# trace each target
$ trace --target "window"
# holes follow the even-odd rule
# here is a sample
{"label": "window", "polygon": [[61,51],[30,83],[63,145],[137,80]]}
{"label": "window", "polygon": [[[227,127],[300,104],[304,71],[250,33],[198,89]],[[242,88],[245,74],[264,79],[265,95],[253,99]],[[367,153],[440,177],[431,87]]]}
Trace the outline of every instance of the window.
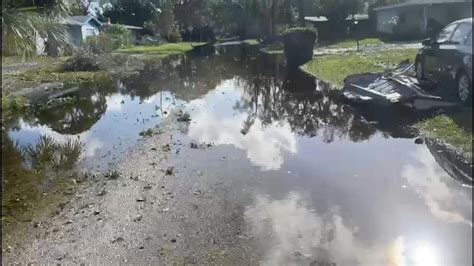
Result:
{"label": "window", "polygon": [[439,43],[447,42],[449,39],[451,35],[457,26],[459,24],[451,24],[446,27],[439,33],[437,39],[436,37],[436,42]]}
{"label": "window", "polygon": [[472,29],[472,27],[471,25],[466,23],[461,23],[454,32],[452,36],[451,40],[453,43],[464,44],[469,34]]}

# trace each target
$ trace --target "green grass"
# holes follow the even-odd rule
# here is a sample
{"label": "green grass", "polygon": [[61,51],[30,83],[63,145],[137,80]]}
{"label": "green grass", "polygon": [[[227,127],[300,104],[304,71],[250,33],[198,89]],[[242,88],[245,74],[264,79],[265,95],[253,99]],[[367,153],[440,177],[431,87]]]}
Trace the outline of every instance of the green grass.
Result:
{"label": "green grass", "polygon": [[417,126],[426,136],[437,139],[444,143],[448,144],[459,150],[468,158],[472,158],[472,134],[468,132],[462,128],[451,118],[445,115],[441,115],[431,118],[427,119],[417,124]]}
{"label": "green grass", "polygon": [[380,52],[372,52],[362,53],[354,52],[342,54],[321,56],[316,58],[302,66],[302,70],[316,77],[337,87],[342,88],[344,79],[349,75],[373,72],[381,72],[387,69],[393,68],[402,61],[408,59],[414,61],[418,49],[400,49],[398,50],[387,50]]}
{"label": "green grass", "polygon": [[[357,47],[357,41],[353,39],[350,39],[342,41],[332,44],[327,45],[329,46],[322,46],[326,48],[336,49],[349,48],[353,48]],[[359,40],[359,45],[362,46],[371,46],[383,44],[384,43],[380,40],[376,38],[367,38]]]}
{"label": "green grass", "polygon": [[249,45],[258,45],[260,44],[258,40],[256,39],[247,39],[242,41],[244,42],[242,43]]}
{"label": "green grass", "polygon": [[120,53],[135,54],[152,54],[167,55],[178,54],[186,52],[192,50],[196,46],[200,46],[206,43],[194,42],[183,42],[179,43],[170,43],[159,45],[150,45],[136,46],[120,49],[116,51]]}

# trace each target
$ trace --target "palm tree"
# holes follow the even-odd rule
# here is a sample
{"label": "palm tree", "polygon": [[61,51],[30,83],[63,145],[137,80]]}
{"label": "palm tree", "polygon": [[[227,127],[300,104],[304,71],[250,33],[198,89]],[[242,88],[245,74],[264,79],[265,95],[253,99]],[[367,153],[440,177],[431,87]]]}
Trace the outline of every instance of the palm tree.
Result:
{"label": "palm tree", "polygon": [[34,53],[36,49],[37,36],[53,44],[60,46],[67,43],[66,27],[63,22],[65,17],[68,13],[66,5],[60,0],[54,0],[54,4],[33,5],[27,6],[17,6],[14,1],[2,1],[2,54],[17,54],[30,55]]}

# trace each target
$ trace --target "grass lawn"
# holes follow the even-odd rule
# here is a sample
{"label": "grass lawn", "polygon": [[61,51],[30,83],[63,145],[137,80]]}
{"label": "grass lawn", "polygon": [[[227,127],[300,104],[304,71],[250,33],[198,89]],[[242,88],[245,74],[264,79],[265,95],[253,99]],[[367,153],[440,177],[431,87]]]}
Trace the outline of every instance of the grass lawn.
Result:
{"label": "grass lawn", "polygon": [[257,39],[245,39],[247,40],[243,40],[243,44],[244,43],[248,45],[258,45],[260,44]]}
{"label": "grass lawn", "polygon": [[179,43],[170,43],[159,45],[148,45],[136,46],[120,49],[116,51],[120,53],[135,54],[152,54],[167,55],[178,54],[186,52],[192,50],[195,46],[199,46],[205,44],[200,42],[183,42]]}
{"label": "grass lawn", "polygon": [[372,72],[380,72],[394,67],[404,60],[408,59],[413,62],[418,50],[416,49],[398,49],[396,50],[387,50],[380,52],[353,52],[342,54],[321,56],[313,59],[313,60],[302,66],[302,70],[322,80],[338,87],[342,88],[344,79],[348,76],[354,74],[358,74]]}
{"label": "grass lawn", "polygon": [[432,118],[427,119],[417,124],[417,126],[426,136],[437,139],[444,143],[448,144],[459,150],[468,158],[472,160],[472,133],[467,132],[466,130],[462,128],[451,118],[445,115],[440,115]]}
{"label": "grass lawn", "polygon": [[[336,43],[330,44],[326,46],[321,46],[321,47],[334,49],[349,48],[357,47],[357,41],[354,39],[348,39]],[[383,44],[383,42],[377,38],[367,38],[359,40],[359,45],[362,46],[370,46]]]}

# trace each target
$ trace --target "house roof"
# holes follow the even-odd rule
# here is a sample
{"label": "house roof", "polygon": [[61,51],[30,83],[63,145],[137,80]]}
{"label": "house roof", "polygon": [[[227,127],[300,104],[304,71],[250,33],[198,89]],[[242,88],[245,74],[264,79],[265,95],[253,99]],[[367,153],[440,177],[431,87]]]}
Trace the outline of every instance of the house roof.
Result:
{"label": "house roof", "polygon": [[70,25],[75,25],[82,26],[90,22],[90,21],[94,21],[98,26],[102,26],[102,23],[96,18],[92,16],[69,16],[71,17],[67,17],[66,20],[65,24]]}
{"label": "house roof", "polygon": [[[324,22],[328,21],[328,18],[324,16],[308,16],[304,18],[306,21],[315,22]],[[346,19],[347,20],[364,20],[369,19],[369,16],[365,14],[354,14],[354,17],[353,15],[349,15]]]}
{"label": "house roof", "polygon": [[444,4],[453,3],[472,3],[472,0],[409,0],[407,1],[402,3],[384,6],[379,7],[372,9],[375,11],[388,10],[386,9],[398,8],[407,6],[420,5]]}

